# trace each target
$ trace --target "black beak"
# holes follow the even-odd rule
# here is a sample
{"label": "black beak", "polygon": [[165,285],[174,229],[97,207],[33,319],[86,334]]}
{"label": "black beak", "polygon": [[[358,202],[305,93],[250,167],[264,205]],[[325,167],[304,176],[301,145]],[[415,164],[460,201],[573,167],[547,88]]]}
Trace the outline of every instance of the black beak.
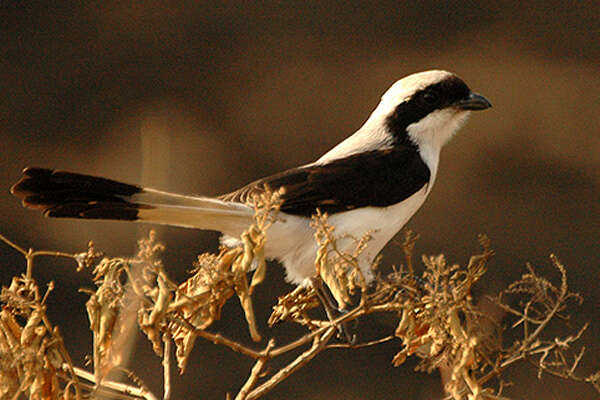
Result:
{"label": "black beak", "polygon": [[463,110],[483,110],[492,107],[491,103],[483,96],[473,92],[471,92],[468,97],[459,101],[455,103],[456,107]]}

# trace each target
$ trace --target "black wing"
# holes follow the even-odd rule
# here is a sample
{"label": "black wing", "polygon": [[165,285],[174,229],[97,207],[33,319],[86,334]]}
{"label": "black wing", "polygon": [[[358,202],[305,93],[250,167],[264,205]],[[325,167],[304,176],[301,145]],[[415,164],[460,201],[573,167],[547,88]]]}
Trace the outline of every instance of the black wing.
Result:
{"label": "black wing", "polygon": [[330,214],[346,211],[366,206],[385,207],[398,203],[414,194],[430,181],[430,171],[415,148],[402,147],[392,149],[372,151],[353,155],[322,165],[312,165],[288,170],[278,174],[258,180],[236,191],[219,197],[224,200],[246,202],[254,194],[262,192],[266,186],[273,190],[283,189],[281,211],[289,214],[309,217],[319,209]]}

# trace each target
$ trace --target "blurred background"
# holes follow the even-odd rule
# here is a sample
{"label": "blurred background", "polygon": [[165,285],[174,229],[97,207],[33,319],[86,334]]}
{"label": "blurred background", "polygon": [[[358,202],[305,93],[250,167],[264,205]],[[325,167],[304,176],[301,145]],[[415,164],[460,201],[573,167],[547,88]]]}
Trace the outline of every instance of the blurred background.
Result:
{"label": "blurred background", "polygon": [[[450,262],[465,264],[478,249],[477,234],[487,232],[497,253],[483,282],[477,286],[477,296],[492,294],[519,277],[528,261],[550,278],[558,279],[547,256],[555,252],[568,268],[569,285],[586,299],[571,320],[573,332],[586,321],[593,322],[583,338],[589,350],[581,372],[591,373],[600,358],[599,234],[600,230],[600,4],[596,1],[420,1],[336,2],[274,1],[218,1],[110,1],[88,5],[72,2],[0,2],[0,131],[3,147],[0,162],[0,232],[24,247],[82,252],[90,239],[110,256],[130,255],[150,227],[124,223],[44,219],[37,213],[23,209],[8,191],[26,165],[49,167],[100,175],[170,191],[214,195],[226,192],[265,175],[314,160],[359,127],[379,101],[381,95],[395,80],[414,72],[435,68],[452,70],[493,103],[493,109],[473,115],[469,123],[443,151],[436,187],[408,227],[420,234],[417,254],[445,254]],[[370,349],[327,351],[270,393],[266,399],[437,399],[444,395],[438,374],[413,373],[414,359],[395,369],[390,362],[401,343],[393,342]],[[38,262],[35,276],[44,284],[53,279],[58,287],[49,299],[50,318],[59,325],[76,364],[82,365],[92,345],[83,306],[87,297],[75,288],[92,286],[88,272],[76,273],[72,264],[61,259]],[[173,398],[224,398],[226,391],[237,393],[252,365],[249,359],[199,340],[184,376],[175,376]],[[504,394],[520,399],[592,399],[597,395],[586,386],[546,376],[540,381],[530,367],[512,369],[506,377],[515,383]],[[174,279],[182,280],[198,253],[218,248],[217,233],[160,227],[158,236],[168,245],[164,259]],[[139,340],[130,365],[157,395],[162,387],[161,363],[145,340]],[[271,263],[266,281],[256,292],[256,310],[260,321],[265,321],[276,296],[290,290],[279,265]],[[212,329],[235,339],[250,343],[244,319],[235,298],[224,309],[224,317]],[[1,243],[0,274],[2,286],[24,269],[24,259]],[[375,317],[358,327],[367,338],[393,331],[393,321]],[[269,329],[262,323],[262,333],[284,343],[301,331],[284,325]],[[384,251],[383,265],[400,264],[403,259],[399,247],[391,244]]]}

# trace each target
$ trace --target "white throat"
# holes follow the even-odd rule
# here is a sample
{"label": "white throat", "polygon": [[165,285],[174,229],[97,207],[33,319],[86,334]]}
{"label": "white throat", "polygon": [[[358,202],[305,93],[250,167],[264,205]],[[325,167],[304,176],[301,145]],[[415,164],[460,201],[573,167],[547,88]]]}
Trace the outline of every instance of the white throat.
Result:
{"label": "white throat", "polygon": [[412,124],[407,127],[407,132],[411,140],[418,146],[420,154],[424,161],[430,169],[431,177],[428,187],[428,192],[433,185],[437,172],[439,161],[439,156],[441,149],[461,127],[467,120],[469,112],[454,110],[456,109],[448,108],[433,112],[418,122]]}

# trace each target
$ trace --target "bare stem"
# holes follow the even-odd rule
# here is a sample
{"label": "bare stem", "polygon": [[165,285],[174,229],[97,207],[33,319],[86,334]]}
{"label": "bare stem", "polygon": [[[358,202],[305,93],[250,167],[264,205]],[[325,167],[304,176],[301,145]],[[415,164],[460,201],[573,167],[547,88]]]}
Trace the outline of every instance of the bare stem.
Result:
{"label": "bare stem", "polygon": [[201,337],[214,343],[223,345],[237,352],[247,356],[255,359],[259,359],[263,357],[262,352],[254,350],[237,342],[232,340],[225,337],[220,334],[216,334],[202,330],[191,327],[194,329],[194,333]]}
{"label": "bare stem", "polygon": [[285,367],[281,369],[269,379],[251,392],[250,392],[246,398],[248,400],[253,400],[262,396],[271,390],[297,370],[314,358],[319,352],[323,350],[336,331],[335,327],[331,325],[323,334],[314,338],[312,347],[301,354],[293,361]]}
{"label": "bare stem", "polygon": [[21,247],[16,244],[4,236],[5,235],[0,234],[0,240],[4,242],[10,246],[14,249],[21,253],[23,256],[27,257],[28,252]]}
{"label": "bare stem", "polygon": [[163,368],[163,377],[164,381],[163,396],[163,400],[169,400],[171,395],[171,389],[170,364],[171,342],[170,337],[166,332],[163,336],[163,340],[164,348],[162,364]]}
{"label": "bare stem", "polygon": [[379,339],[363,343],[354,344],[346,343],[342,343],[332,344],[325,346],[328,348],[340,348],[355,349],[374,346],[380,344],[396,339],[395,336],[390,335]]}
{"label": "bare stem", "polygon": [[[98,387],[98,390],[107,389],[113,390],[120,393],[130,396],[141,398],[148,400],[158,400],[153,394],[145,389],[123,383],[106,380],[103,380],[100,387]],[[82,369],[74,366],[74,371],[76,375],[93,383],[97,384],[93,374]]]}
{"label": "bare stem", "polygon": [[250,392],[254,387],[258,381],[266,363],[271,359],[269,352],[275,344],[274,338],[269,341],[265,350],[265,357],[258,359],[252,369],[250,375],[248,379],[234,400],[245,400]]}

